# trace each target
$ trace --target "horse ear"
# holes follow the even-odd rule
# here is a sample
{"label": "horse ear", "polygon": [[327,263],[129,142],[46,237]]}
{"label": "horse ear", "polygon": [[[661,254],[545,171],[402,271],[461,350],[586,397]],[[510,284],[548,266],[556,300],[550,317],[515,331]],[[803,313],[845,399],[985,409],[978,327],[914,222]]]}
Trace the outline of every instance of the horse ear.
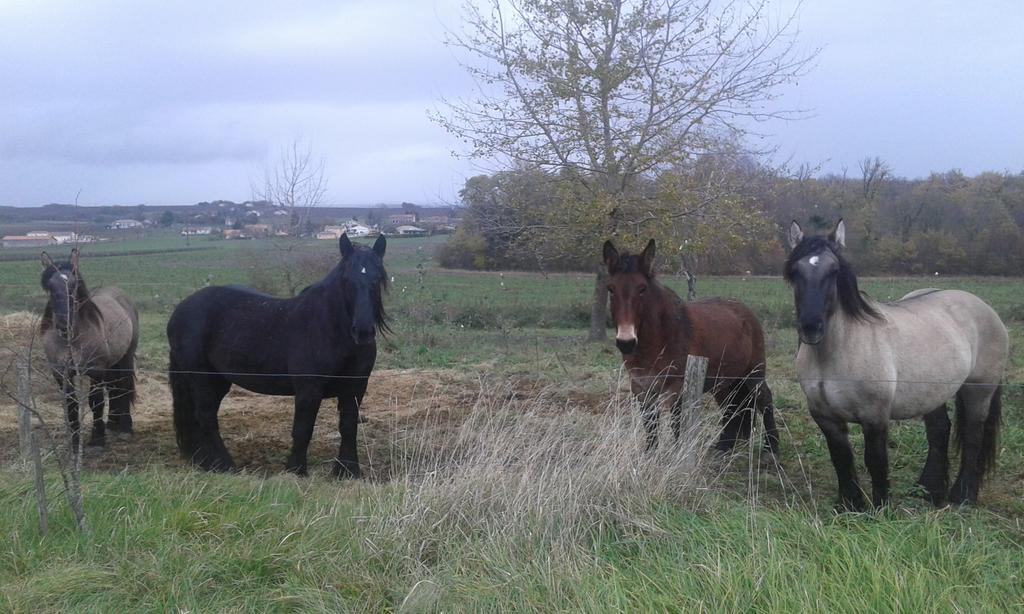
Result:
{"label": "horse ear", "polygon": [[787,237],[790,248],[793,249],[800,243],[804,236],[804,234],[801,227],[797,221],[793,220],[790,226]]}
{"label": "horse ear", "polygon": [[351,255],[354,251],[354,247],[348,237],[346,233],[343,233],[339,240],[339,246],[340,252],[343,257],[347,257]]}
{"label": "horse ear", "polygon": [[640,266],[645,275],[650,276],[652,272],[653,264],[656,252],[656,244],[654,239],[652,237],[640,256]]}
{"label": "horse ear", "polygon": [[73,248],[71,252],[70,262],[71,262],[72,271],[77,274],[79,266],[79,252],[77,248]]}
{"label": "horse ear", "polygon": [[382,261],[385,254],[387,241],[383,234],[380,234],[377,239],[374,243],[372,249],[378,256]]}
{"label": "horse ear", "polygon": [[55,266],[53,261],[51,257],[44,250],[40,255],[41,264],[44,268],[49,268]]}
{"label": "horse ear", "polygon": [[609,269],[610,272],[618,261],[619,257],[619,253],[609,239],[603,244],[603,259],[606,265]]}
{"label": "horse ear", "polygon": [[845,247],[845,224],[844,219],[840,218],[834,230],[830,234],[828,238],[837,244],[841,247]]}

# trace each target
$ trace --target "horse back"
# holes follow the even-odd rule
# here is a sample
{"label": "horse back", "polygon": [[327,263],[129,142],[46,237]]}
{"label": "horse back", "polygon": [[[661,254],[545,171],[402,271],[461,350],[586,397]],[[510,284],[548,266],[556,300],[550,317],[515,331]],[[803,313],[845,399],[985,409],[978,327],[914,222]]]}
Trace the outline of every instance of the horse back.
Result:
{"label": "horse back", "polygon": [[[244,287],[221,286],[205,288],[188,297],[177,306],[168,321],[167,332],[172,359],[179,369],[219,373],[233,383],[255,392],[266,394],[295,395],[292,378],[304,375],[368,375],[376,357],[375,346],[361,349],[357,358],[355,350],[339,331],[344,322],[341,315],[331,313],[324,297],[317,295],[316,287],[309,289],[296,298],[286,299],[266,295]],[[345,380],[325,380],[329,384],[320,383],[330,390]]]}
{"label": "horse back", "polygon": [[[999,379],[1008,358],[1009,337],[1006,327],[994,309],[974,294],[959,290],[942,290],[928,289],[912,291],[893,304],[882,306],[881,312],[899,344],[897,348],[915,347],[924,355],[946,355],[947,361],[951,358],[947,347],[959,346],[970,349],[971,355],[960,357],[965,364],[971,365],[969,379]],[[937,344],[943,340],[949,341],[939,349]],[[935,349],[928,349],[928,344],[936,345]]]}
{"label": "horse back", "polygon": [[710,377],[742,378],[752,374],[763,375],[765,366],[765,350],[763,330],[755,314],[746,306],[738,301],[725,299],[708,299],[683,304],[690,327],[690,342],[687,348],[687,354],[707,357],[709,361],[708,373]]}

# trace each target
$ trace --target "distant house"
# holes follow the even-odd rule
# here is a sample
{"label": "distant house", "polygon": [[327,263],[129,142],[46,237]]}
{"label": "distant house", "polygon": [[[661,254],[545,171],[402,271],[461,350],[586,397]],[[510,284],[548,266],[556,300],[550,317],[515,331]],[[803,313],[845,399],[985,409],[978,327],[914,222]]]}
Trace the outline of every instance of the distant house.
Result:
{"label": "distant house", "polygon": [[375,230],[354,220],[350,220],[344,224],[344,230],[347,235],[351,237],[366,237],[371,235]]}
{"label": "distant house", "polygon": [[56,240],[51,235],[47,234],[43,236],[9,235],[2,237],[2,244],[4,248],[31,247],[44,247],[56,244]]}
{"label": "distant house", "polygon": [[273,211],[273,215],[276,216],[288,216],[289,214],[287,210],[282,209],[278,209]]}
{"label": "distant house", "polygon": [[187,227],[183,228],[180,234],[183,236],[189,236],[210,235],[212,232],[212,228],[207,226],[205,227]]}
{"label": "distant house", "polygon": [[408,225],[400,225],[395,228],[395,234],[402,236],[424,236],[427,234],[427,230],[416,226]]}
{"label": "distant house", "polygon": [[389,223],[396,226],[406,224],[410,224],[419,221],[416,213],[394,213],[389,215]]}
{"label": "distant house", "polygon": [[266,224],[248,224],[243,226],[244,234],[250,238],[266,238],[270,236],[271,232],[271,227]]}
{"label": "distant house", "polygon": [[346,234],[350,237],[364,237],[371,236],[376,230],[352,220],[342,225],[326,225],[321,232],[316,233],[316,238],[322,240],[334,240],[339,239],[342,234]]}
{"label": "distant house", "polygon": [[106,226],[109,229],[113,229],[117,230],[122,229],[138,229],[144,227],[143,223],[137,220],[129,219],[119,219]]}
{"label": "distant house", "polygon": [[242,230],[234,229],[225,229],[223,235],[225,240],[236,239],[242,239],[249,238]]}
{"label": "distant house", "polygon": [[78,234],[72,231],[62,231],[50,233],[58,245],[59,244],[74,243],[83,242]]}
{"label": "distant house", "polygon": [[47,231],[30,231],[24,236],[33,237],[46,237],[53,236],[51,232]]}

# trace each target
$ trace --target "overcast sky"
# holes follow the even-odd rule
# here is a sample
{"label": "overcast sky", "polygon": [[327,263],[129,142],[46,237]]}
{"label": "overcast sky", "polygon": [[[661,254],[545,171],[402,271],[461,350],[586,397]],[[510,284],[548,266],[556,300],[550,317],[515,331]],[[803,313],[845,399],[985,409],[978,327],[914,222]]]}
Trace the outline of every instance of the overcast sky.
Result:
{"label": "overcast sky", "polygon": [[[445,27],[458,28],[460,0],[281,2],[0,1],[0,205],[30,205],[72,201],[80,189],[82,204],[186,204],[204,200],[250,198],[250,181],[292,138],[305,138],[325,160],[330,181],[328,202],[342,204],[451,201],[465,179],[480,168],[449,154],[458,145],[426,117],[441,96],[458,97],[470,84],[443,43]],[[801,10],[801,42],[808,49],[823,47],[812,73],[785,91],[781,106],[811,110],[811,119],[765,126],[782,159],[819,166],[826,171],[856,170],[859,158],[879,155],[900,175],[913,177],[947,169],[1024,171],[1024,3],[1018,0],[940,1],[861,0],[855,3],[811,0]]]}

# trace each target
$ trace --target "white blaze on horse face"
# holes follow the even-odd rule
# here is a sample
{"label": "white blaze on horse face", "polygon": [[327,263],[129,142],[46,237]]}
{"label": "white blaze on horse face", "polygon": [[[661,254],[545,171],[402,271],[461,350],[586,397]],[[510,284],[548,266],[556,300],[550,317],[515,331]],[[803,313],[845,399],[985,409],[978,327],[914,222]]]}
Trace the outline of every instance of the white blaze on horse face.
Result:
{"label": "white blaze on horse face", "polygon": [[62,273],[61,275],[60,273],[60,278],[64,281],[68,281],[69,279],[67,275]]}
{"label": "white blaze on horse face", "polygon": [[616,341],[635,341],[636,337],[635,326],[632,324],[620,324],[617,328]]}
{"label": "white blaze on horse face", "polygon": [[366,273],[366,268],[364,267],[362,267],[360,272],[365,275]]}
{"label": "white blaze on horse face", "polygon": [[809,259],[809,264],[814,267],[818,266],[820,260],[819,256],[815,255],[816,256],[811,256]]}

